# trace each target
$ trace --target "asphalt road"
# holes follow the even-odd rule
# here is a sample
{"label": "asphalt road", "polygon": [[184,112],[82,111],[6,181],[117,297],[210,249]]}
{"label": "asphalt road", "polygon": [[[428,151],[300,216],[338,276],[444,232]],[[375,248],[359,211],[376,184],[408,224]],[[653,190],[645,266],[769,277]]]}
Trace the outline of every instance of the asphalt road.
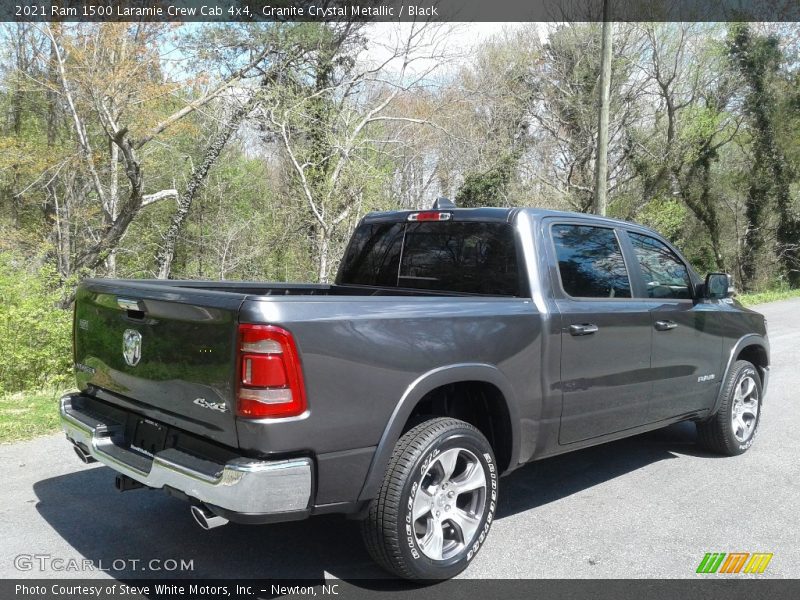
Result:
{"label": "asphalt road", "polygon": [[[747,454],[730,459],[709,455],[696,447],[694,425],[686,424],[532,464],[502,479],[498,514],[489,539],[464,576],[475,578],[691,578],[705,552],[774,552],[774,557],[763,577],[797,577],[800,570],[800,400],[800,299],[760,306],[768,318],[774,366],[757,441]],[[363,549],[356,523],[334,516],[263,527],[230,525],[205,533],[194,524],[186,504],[158,492],[137,490],[120,494],[113,489],[114,473],[106,467],[81,465],[60,434],[0,447],[0,470],[3,474],[0,496],[0,578],[37,577],[110,577],[162,576],[168,573],[141,571],[141,564],[153,559],[193,560],[194,571],[174,575],[214,578],[336,577],[346,580],[384,576]],[[18,571],[14,564],[14,556],[44,554],[60,559],[90,560],[110,570],[104,572]],[[142,561],[114,571],[121,559]]]}

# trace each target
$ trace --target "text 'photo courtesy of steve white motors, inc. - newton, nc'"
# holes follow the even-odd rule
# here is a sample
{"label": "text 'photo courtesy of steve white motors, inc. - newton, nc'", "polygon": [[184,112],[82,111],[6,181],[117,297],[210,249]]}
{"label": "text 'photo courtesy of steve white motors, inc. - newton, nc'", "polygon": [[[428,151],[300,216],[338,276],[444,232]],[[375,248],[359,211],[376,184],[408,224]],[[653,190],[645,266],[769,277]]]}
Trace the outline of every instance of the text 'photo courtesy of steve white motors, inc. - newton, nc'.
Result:
{"label": "text 'photo courtesy of steve white motors, inc. - newton, nc'", "polygon": [[439,17],[438,6],[405,4],[389,6],[385,5],[352,4],[333,6],[326,3],[314,4],[315,3],[273,5],[261,3],[252,7],[246,4],[225,6],[217,4],[198,4],[190,5],[153,2],[149,4],[87,4],[80,6],[67,6],[59,4],[14,3],[14,17],[75,18],[149,18],[154,19],[167,18],[192,18],[199,17],[253,19],[259,18],[274,19],[291,19],[301,18],[321,19],[374,18]]}
{"label": "text 'photo courtesy of steve white motors, inc. - newton, nc'", "polygon": [[161,598],[232,598],[294,596],[306,597],[327,596],[339,596],[346,586],[336,583],[312,585],[310,581],[308,585],[255,582],[249,581],[243,584],[221,583],[173,583],[168,581],[156,582],[138,582],[88,583],[81,580],[76,582],[20,583],[15,584],[14,593],[18,597],[40,598],[44,597],[73,598],[148,598],[153,596]]}

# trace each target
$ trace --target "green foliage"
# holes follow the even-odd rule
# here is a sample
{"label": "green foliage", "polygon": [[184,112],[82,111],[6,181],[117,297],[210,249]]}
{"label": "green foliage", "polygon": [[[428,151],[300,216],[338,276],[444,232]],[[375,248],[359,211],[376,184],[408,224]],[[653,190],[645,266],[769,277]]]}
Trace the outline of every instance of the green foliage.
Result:
{"label": "green foliage", "polygon": [[791,289],[787,287],[782,287],[774,289],[760,292],[741,294],[737,296],[737,300],[746,306],[752,306],[760,304],[798,297],[800,297],[800,289]]}
{"label": "green foliage", "polygon": [[658,198],[646,204],[636,217],[636,221],[657,231],[674,243],[680,245],[682,241],[681,237],[688,211],[685,205],[677,200],[665,198]]}
{"label": "green foliage", "polygon": [[503,206],[508,204],[507,197],[507,191],[510,181],[513,176],[517,161],[515,157],[510,154],[501,158],[496,166],[487,171],[480,173],[471,173],[466,176],[456,195],[456,202],[459,207],[471,208],[485,206]]}
{"label": "green foliage", "polygon": [[59,281],[51,267],[43,267],[36,271],[28,271],[30,261],[8,252],[0,252],[0,395],[25,390],[41,389],[45,387],[67,385],[70,380],[71,360],[71,312],[58,308],[62,295]]}
{"label": "green foliage", "polygon": [[782,63],[787,59],[781,48],[781,40],[775,35],[761,35],[754,32],[748,23],[731,25],[728,38],[729,53],[747,87],[743,109],[752,132],[752,163],[749,175],[749,188],[746,206],[746,214],[750,226],[746,240],[749,250],[742,268],[746,283],[751,288],[757,277],[759,255],[766,243],[761,231],[768,221],[768,211],[776,210],[778,218],[775,230],[777,256],[782,264],[785,276],[794,287],[800,286],[800,221],[794,208],[791,193],[792,172],[778,132],[784,124],[779,113],[782,103],[779,97],[782,90],[777,81]]}
{"label": "green foliage", "polygon": [[[475,45],[458,67],[431,72],[412,85],[417,75],[394,81],[399,63],[373,74],[369,61],[376,43],[392,45],[391,38],[376,40],[368,23],[208,23],[194,27],[65,24],[59,31],[67,81],[92,149],[91,159],[83,155],[58,71],[52,69],[50,38],[28,23],[0,29],[0,249],[14,250],[16,260],[31,253],[57,270],[66,297],[81,276],[151,277],[176,205],[172,197],[143,207],[114,247],[100,250],[106,262],[86,267],[82,257],[111,222],[88,168],[94,166],[106,197],[117,197],[116,209],[125,213],[131,189],[124,160],[114,155],[96,98],[103,96],[136,140],[169,115],[207,92],[268,48],[264,61],[236,85],[256,91],[259,104],[229,143],[196,196],[177,243],[171,277],[312,282],[320,277],[322,237],[327,234],[327,276],[331,276],[358,218],[370,211],[427,206],[436,195],[453,196],[460,206],[515,205],[591,210],[597,119],[600,24],[521,25]],[[796,40],[786,29],[751,24],[653,23],[614,26],[609,191],[609,214],[649,224],[675,242],[700,270],[726,269],[753,288],[791,278],[792,241],[800,238],[800,71]],[[137,151],[146,195],[173,188],[182,193],[210,138],[238,100],[239,94],[224,94],[169,127]],[[41,305],[59,300],[54,278],[41,286]],[[369,125],[355,129],[365,116],[391,96],[391,102]],[[302,174],[293,165],[281,134],[284,129]],[[38,271],[21,275],[41,282],[53,274]],[[743,272],[748,260],[754,269],[752,282]]]}

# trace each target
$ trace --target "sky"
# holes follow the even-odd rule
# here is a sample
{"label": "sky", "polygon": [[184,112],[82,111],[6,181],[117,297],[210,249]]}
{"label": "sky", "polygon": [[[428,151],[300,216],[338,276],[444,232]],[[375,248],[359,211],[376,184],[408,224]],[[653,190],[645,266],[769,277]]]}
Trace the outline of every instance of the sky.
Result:
{"label": "sky", "polygon": [[[452,66],[457,67],[469,59],[476,47],[490,38],[501,34],[506,30],[512,30],[519,27],[518,23],[471,22],[469,23],[450,23],[443,25],[445,29],[440,35],[448,54],[456,55],[461,58],[452,61]],[[408,36],[413,26],[419,27],[420,23],[400,22],[379,22],[370,25],[368,37],[370,41],[369,47],[364,57],[371,61],[382,62],[391,56],[393,48],[398,40],[402,40]],[[417,69],[427,69],[431,64],[421,60],[416,66]]]}

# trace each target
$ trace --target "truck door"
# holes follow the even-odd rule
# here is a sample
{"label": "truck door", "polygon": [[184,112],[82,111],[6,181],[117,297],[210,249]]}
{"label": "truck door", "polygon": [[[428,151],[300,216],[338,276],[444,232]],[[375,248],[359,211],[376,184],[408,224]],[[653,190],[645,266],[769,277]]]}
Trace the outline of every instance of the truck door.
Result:
{"label": "truck door", "polygon": [[719,389],[721,373],[723,342],[719,311],[712,304],[696,303],[693,298],[693,288],[687,267],[678,255],[659,239],[630,230],[627,234],[636,260],[633,271],[638,270],[640,275],[634,275],[635,284],[642,288],[639,295],[645,296],[651,304],[651,319],[653,330],[652,363],[653,395],[648,411],[648,421],[654,422],[712,407]]}
{"label": "truck door", "polygon": [[629,272],[621,250],[619,235],[625,234],[610,226],[558,221],[549,226],[556,266],[552,276],[557,308],[560,312],[562,345],[561,364],[562,410],[558,443],[568,444],[632,428],[646,423],[648,402],[651,396],[650,358],[653,329],[650,314],[652,305],[642,299],[634,299]]}

